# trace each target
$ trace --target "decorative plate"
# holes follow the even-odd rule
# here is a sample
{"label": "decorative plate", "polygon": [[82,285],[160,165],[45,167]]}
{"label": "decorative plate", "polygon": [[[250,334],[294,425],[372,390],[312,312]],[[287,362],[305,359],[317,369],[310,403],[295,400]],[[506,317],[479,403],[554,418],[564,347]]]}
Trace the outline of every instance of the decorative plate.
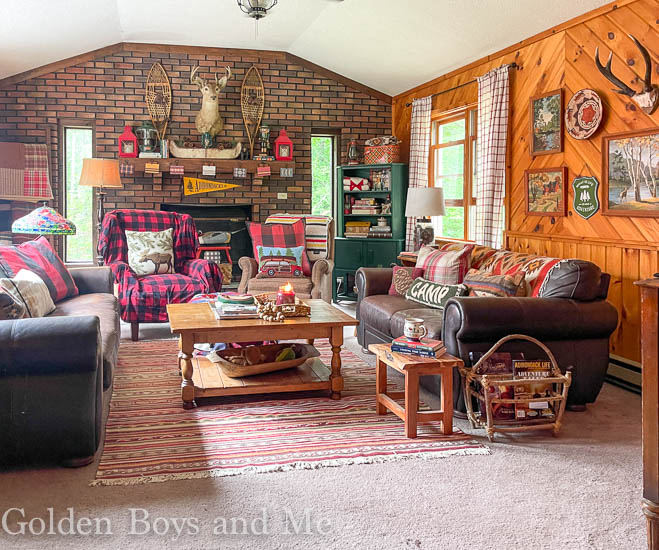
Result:
{"label": "decorative plate", "polygon": [[566,128],[569,135],[575,139],[581,140],[586,139],[593,135],[597,130],[602,120],[603,111],[601,99],[596,92],[590,89],[582,89],[575,93],[568,103],[565,113],[565,118]]}

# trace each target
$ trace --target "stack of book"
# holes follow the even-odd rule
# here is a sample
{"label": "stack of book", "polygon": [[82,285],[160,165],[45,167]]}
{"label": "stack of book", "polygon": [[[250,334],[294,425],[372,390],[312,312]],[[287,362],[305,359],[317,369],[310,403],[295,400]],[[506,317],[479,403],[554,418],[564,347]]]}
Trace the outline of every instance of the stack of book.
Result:
{"label": "stack of book", "polygon": [[364,221],[350,221],[345,223],[345,236],[348,237],[363,238],[367,238],[369,235],[370,222]]}
{"label": "stack of book", "polygon": [[425,338],[418,340],[412,340],[404,336],[393,339],[391,347],[392,351],[405,354],[417,355],[417,356],[437,358],[442,356],[447,351],[442,341]]}
{"label": "stack of book", "polygon": [[369,233],[369,237],[374,238],[392,238],[391,226],[387,225],[388,226],[374,226],[370,228]]}
{"label": "stack of book", "polygon": [[364,199],[356,199],[352,205],[351,214],[372,215],[376,215],[381,213],[381,205],[379,205],[375,199],[371,198]]}
{"label": "stack of book", "polygon": [[214,303],[212,308],[216,318],[220,320],[239,319],[249,319],[258,318],[257,308],[255,304],[246,304],[224,303],[219,301]]}

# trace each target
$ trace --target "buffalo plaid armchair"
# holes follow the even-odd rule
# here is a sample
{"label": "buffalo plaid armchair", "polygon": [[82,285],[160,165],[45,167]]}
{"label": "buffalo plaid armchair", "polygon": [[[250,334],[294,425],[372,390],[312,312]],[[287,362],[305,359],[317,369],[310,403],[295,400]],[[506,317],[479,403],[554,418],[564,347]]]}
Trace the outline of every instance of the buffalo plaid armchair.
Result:
{"label": "buffalo plaid armchair", "polygon": [[[112,269],[117,287],[122,319],[131,324],[132,340],[137,341],[140,322],[164,322],[168,320],[166,309],[167,304],[188,302],[195,294],[221,291],[222,278],[219,268],[215,263],[195,258],[199,245],[195,224],[190,215],[172,212],[139,210],[115,210],[105,215],[99,240],[99,249],[105,264]],[[153,232],[166,230],[173,227],[174,273],[142,276],[137,276],[128,265],[128,252],[125,234],[125,230],[134,231]]]}

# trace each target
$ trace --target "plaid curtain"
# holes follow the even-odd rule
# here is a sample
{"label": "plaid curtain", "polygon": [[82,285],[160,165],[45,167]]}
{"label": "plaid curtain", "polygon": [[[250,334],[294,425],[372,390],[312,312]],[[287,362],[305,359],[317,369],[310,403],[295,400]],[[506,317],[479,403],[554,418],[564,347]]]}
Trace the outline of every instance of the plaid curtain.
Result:
{"label": "plaid curtain", "polygon": [[[412,107],[410,145],[409,180],[409,187],[428,187],[428,168],[429,152],[432,97],[429,96],[421,99],[414,99]],[[406,250],[412,251],[413,247],[416,222],[416,217],[408,217],[406,229]]]}
{"label": "plaid curtain", "polygon": [[478,160],[476,194],[477,207],[476,214],[476,232],[475,239],[478,243],[495,248],[501,247],[503,229],[502,210],[505,188],[507,133],[509,110],[509,66],[504,66],[493,70],[478,78],[479,89],[478,96]]}

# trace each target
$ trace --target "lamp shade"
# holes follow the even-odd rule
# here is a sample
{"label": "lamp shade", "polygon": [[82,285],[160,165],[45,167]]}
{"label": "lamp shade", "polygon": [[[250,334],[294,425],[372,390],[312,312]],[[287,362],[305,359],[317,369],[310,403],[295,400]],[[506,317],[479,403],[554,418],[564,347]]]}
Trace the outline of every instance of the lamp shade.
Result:
{"label": "lamp shade", "polygon": [[23,233],[41,235],[74,235],[76,232],[76,226],[53,209],[47,206],[42,206],[37,208],[28,214],[14,221],[11,229],[13,233]]}
{"label": "lamp shade", "polygon": [[118,161],[113,159],[88,158],[83,160],[83,165],[79,185],[96,187],[101,188],[119,188],[123,187],[120,177]]}
{"label": "lamp shade", "polygon": [[439,187],[431,187],[427,188],[408,188],[406,207],[405,213],[406,217],[422,217],[441,216],[445,215],[445,209],[443,188]]}

